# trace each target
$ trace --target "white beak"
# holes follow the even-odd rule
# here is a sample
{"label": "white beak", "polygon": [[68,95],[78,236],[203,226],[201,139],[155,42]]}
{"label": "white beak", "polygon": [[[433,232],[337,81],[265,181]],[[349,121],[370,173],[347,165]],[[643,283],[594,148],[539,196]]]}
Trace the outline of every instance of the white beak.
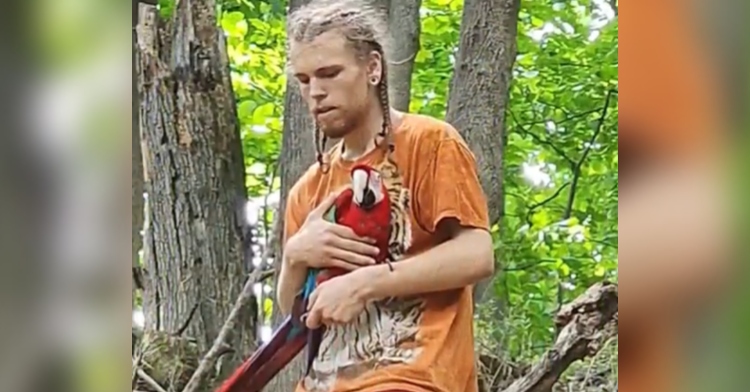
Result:
{"label": "white beak", "polygon": [[355,170],[352,174],[352,184],[354,199],[355,203],[362,204],[364,197],[364,190],[368,187],[369,177],[367,172],[363,170]]}

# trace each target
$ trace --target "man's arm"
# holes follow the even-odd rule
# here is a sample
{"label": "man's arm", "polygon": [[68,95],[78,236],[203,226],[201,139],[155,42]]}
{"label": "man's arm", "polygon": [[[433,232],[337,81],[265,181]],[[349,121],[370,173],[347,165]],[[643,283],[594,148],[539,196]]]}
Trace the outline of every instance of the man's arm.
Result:
{"label": "man's arm", "polygon": [[362,287],[364,297],[374,299],[390,296],[404,296],[455,289],[472,285],[485,278],[491,276],[494,270],[494,251],[489,226],[489,218],[486,199],[479,180],[475,159],[465,142],[457,136],[448,136],[439,142],[422,160],[428,164],[414,189],[414,211],[417,222],[424,229],[435,234],[440,244],[418,255],[393,263],[394,272],[381,265],[366,268],[370,282]]}
{"label": "man's arm", "polygon": [[281,260],[276,293],[280,311],[285,316],[291,313],[294,299],[304,282],[307,272],[307,268],[304,263],[298,262],[289,258],[286,249],[293,237],[299,230],[304,221],[300,193],[300,187],[297,185],[292,187],[288,198],[285,212],[282,245],[282,260]]}
{"label": "man's arm", "polygon": [[303,285],[307,272],[307,267],[302,263],[297,262],[288,258],[285,251],[283,257],[281,264],[281,268],[278,279],[277,290],[277,297],[280,310],[284,316],[290,315],[295,297]]}
{"label": "man's arm", "polygon": [[450,236],[448,240],[433,248],[420,254],[393,264],[393,272],[385,265],[367,267],[355,272],[368,274],[369,284],[360,286],[359,297],[368,300],[378,300],[391,296],[409,296],[432,292],[450,290],[468,286],[492,275],[494,271],[494,263],[492,239],[490,233],[483,229],[461,227],[456,219],[446,219],[439,224],[438,230]]}

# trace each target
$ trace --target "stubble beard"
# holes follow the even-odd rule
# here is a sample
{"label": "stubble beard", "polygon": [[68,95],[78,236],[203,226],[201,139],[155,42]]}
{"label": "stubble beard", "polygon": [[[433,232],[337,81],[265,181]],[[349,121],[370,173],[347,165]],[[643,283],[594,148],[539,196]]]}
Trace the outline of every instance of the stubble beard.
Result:
{"label": "stubble beard", "polygon": [[355,130],[360,121],[362,121],[363,116],[359,113],[354,113],[351,112],[347,113],[343,113],[342,117],[330,122],[326,124],[322,123],[318,123],[318,126],[323,135],[330,139],[338,139],[343,137]]}

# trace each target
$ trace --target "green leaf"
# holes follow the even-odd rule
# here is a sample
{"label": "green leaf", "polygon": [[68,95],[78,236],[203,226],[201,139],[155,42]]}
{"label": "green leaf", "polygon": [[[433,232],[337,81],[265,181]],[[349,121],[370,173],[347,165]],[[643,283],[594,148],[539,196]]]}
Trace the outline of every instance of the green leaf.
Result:
{"label": "green leaf", "polygon": [[275,105],[269,102],[261,105],[255,108],[253,112],[252,119],[252,124],[260,125],[264,125],[268,121],[270,120],[274,113]]}

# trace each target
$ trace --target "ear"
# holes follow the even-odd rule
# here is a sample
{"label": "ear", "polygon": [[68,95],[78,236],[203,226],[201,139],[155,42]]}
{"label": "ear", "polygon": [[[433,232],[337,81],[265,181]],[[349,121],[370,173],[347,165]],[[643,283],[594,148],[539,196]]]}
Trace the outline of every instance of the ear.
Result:
{"label": "ear", "polygon": [[367,66],[367,72],[368,82],[372,85],[378,85],[382,78],[382,71],[383,69],[382,64],[383,58],[379,52],[375,51],[371,51],[368,57]]}

